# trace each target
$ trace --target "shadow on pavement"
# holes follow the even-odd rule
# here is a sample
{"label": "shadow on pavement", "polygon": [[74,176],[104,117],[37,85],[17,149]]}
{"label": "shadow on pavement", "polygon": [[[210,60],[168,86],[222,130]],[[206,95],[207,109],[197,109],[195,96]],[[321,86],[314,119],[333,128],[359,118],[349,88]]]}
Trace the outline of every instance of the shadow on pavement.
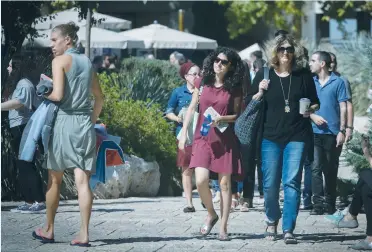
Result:
{"label": "shadow on pavement", "polygon": [[[138,201],[126,201],[110,202],[104,203],[106,202],[94,202],[93,200],[93,206],[100,205],[112,205],[123,204],[140,203],[157,203],[161,201],[159,200],[140,200]],[[61,202],[60,206],[78,206],[78,203],[63,203]]]}
{"label": "shadow on pavement", "polygon": [[[135,210],[133,209],[92,209],[92,212],[104,212],[108,213],[117,212],[132,212]],[[78,210],[68,210],[64,211],[60,209],[57,209],[58,213],[66,213],[81,212],[77,209]]]}
{"label": "shadow on pavement", "polygon": [[365,239],[366,235],[356,234],[358,235],[346,235],[342,233],[318,233],[316,234],[308,234],[300,235],[296,236],[299,241],[302,241],[314,243],[318,243],[336,241],[342,242],[345,241],[352,241],[356,240]]}
{"label": "shadow on pavement", "polygon": [[[102,246],[120,244],[128,243],[145,242],[156,242],[179,241],[184,241],[193,239],[212,240],[217,240],[218,236],[218,233],[212,233],[206,237],[203,237],[196,233],[195,232],[195,236],[183,237],[182,236],[176,237],[135,237],[112,239],[102,239],[91,241],[94,242],[100,242],[104,244],[94,245],[98,247]],[[296,235],[297,238],[300,243],[317,243],[337,241],[341,242],[346,241],[354,241],[364,239],[366,235],[345,235],[341,233],[318,233],[319,234]],[[229,235],[231,239],[235,240],[239,240],[264,239],[263,234],[234,233],[230,233]],[[279,235],[278,240],[282,239],[282,235]]]}

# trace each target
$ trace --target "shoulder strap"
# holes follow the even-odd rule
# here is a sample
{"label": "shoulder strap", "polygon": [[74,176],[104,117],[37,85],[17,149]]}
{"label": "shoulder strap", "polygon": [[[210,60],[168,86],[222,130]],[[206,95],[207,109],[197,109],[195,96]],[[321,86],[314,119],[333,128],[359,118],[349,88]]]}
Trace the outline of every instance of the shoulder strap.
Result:
{"label": "shoulder strap", "polygon": [[264,68],[264,79],[269,80],[269,68],[266,66],[262,68]]}

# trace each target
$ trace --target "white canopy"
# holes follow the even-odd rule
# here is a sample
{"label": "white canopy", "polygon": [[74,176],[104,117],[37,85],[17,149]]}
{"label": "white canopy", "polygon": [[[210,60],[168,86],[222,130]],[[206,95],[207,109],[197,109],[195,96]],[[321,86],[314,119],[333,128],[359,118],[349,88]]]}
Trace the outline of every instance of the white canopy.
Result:
{"label": "white canopy", "polygon": [[145,48],[168,49],[213,49],[217,48],[217,44],[216,40],[214,40],[184,32],[169,28],[163,25],[157,24],[153,24],[142,27],[118,33],[123,36],[128,36],[142,40],[145,42]]}
{"label": "white canopy", "polygon": [[[62,11],[48,16],[42,17],[48,19],[42,22],[38,21],[35,25],[35,29],[40,30],[48,30],[53,28],[54,26],[72,21],[76,23],[80,27],[86,25],[86,19],[79,19],[79,13],[76,7],[68,10]],[[131,21],[126,20],[99,13],[93,13],[92,16],[95,20],[103,19],[99,25],[98,22],[95,26],[100,28],[117,30],[122,29],[131,29]],[[51,20],[50,18],[54,16]]]}
{"label": "white canopy", "polygon": [[[119,35],[119,33],[95,27],[91,28],[91,41],[90,48],[106,48],[127,49],[127,48],[131,49],[137,48],[141,49],[145,48],[144,42],[140,40],[126,36]],[[35,47],[50,47],[50,35],[52,30],[46,30],[44,31],[38,31],[39,35],[44,36],[42,37],[35,38],[33,42],[26,39],[22,45],[31,45]],[[79,40],[85,48],[86,42],[86,28],[82,26],[78,33]]]}
{"label": "white canopy", "polygon": [[240,57],[243,59],[249,59],[252,52],[257,51],[262,51],[261,47],[256,43],[252,45],[239,52]]}

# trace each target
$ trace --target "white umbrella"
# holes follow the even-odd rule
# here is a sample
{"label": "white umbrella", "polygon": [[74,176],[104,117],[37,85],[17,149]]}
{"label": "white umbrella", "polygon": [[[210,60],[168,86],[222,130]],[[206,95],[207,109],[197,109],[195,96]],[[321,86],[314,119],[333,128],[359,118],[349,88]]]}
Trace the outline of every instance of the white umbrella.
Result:
{"label": "white umbrella", "polygon": [[262,51],[261,47],[256,43],[252,45],[239,52],[240,57],[243,59],[249,59],[252,52],[257,51]]}
{"label": "white umbrella", "polygon": [[145,48],[166,49],[213,49],[217,48],[217,44],[216,40],[214,40],[184,32],[169,28],[163,25],[157,24],[156,23],[150,25],[118,33],[124,36],[128,36],[142,40],[145,42]]}
{"label": "white umbrella", "polygon": [[[55,26],[61,24],[67,23],[71,21],[75,22],[79,27],[87,25],[85,19],[80,20],[78,11],[75,7],[71,9],[67,10],[56,13],[41,18],[46,18],[44,22],[36,21],[38,22],[34,27],[38,30],[47,30],[51,29]],[[104,19],[99,25],[98,22],[95,26],[100,28],[117,30],[120,29],[131,29],[131,21],[126,20],[99,13],[93,13],[92,16],[95,20]],[[53,15],[56,18],[50,19]]]}
{"label": "white umbrella", "polygon": [[[128,49],[126,48],[133,49],[135,48],[140,49],[145,48],[144,42],[140,40],[126,36],[119,35],[119,33],[95,27],[91,28],[91,41],[90,48],[105,48]],[[23,45],[30,45],[36,47],[50,47],[50,35],[52,30],[47,30],[43,31],[37,31],[42,37],[35,38],[33,42],[28,40],[28,38],[24,41]],[[86,44],[86,30],[82,27],[78,33],[79,41],[84,47]]]}

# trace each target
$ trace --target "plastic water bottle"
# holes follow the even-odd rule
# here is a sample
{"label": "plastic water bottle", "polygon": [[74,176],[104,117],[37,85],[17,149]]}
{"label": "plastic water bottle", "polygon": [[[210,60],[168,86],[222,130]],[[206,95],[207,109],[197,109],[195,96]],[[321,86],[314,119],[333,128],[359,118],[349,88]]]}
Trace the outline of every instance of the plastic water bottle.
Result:
{"label": "plastic water bottle", "polygon": [[204,120],[202,126],[200,130],[201,135],[203,136],[207,136],[209,132],[210,126],[209,124],[212,122],[211,115],[206,116],[208,117],[204,117]]}

